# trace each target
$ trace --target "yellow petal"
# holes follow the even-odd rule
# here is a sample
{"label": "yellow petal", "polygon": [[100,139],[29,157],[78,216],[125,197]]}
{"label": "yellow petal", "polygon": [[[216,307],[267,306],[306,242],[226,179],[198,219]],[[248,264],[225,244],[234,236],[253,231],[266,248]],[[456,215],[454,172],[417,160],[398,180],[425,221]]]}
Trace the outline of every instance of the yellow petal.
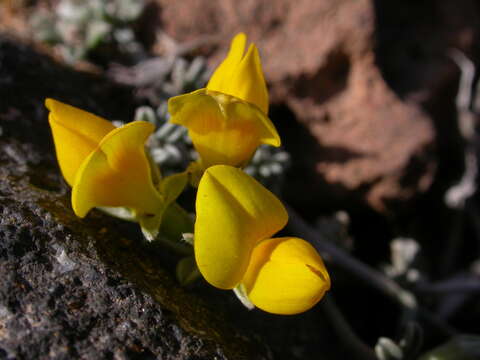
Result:
{"label": "yellow petal", "polygon": [[257,307],[268,312],[287,315],[301,313],[313,307],[323,296],[330,287],[330,280],[329,275],[319,254],[307,241],[298,238],[287,237],[267,239],[261,242],[253,250],[249,266],[242,281],[250,300]]}
{"label": "yellow petal", "polygon": [[187,94],[177,96],[169,98],[168,103],[168,110],[171,116],[170,121],[175,124],[181,125],[198,133],[207,134],[213,132],[220,132],[224,127],[223,123],[225,122],[222,115],[220,106],[217,99],[207,93],[206,89],[203,88]]}
{"label": "yellow petal", "polygon": [[226,109],[227,117],[234,119],[241,119],[246,122],[253,122],[259,138],[259,143],[270,145],[278,148],[281,144],[280,137],[274,125],[265,113],[247,103],[240,101],[230,101]]}
{"label": "yellow petal", "polygon": [[274,126],[265,114],[256,107],[235,97],[205,89],[201,89],[191,93],[171,98],[168,103],[172,123],[183,125],[189,129],[189,135],[196,149],[200,155],[202,163],[205,168],[218,164],[225,164],[233,166],[244,166],[250,159],[259,145],[263,143],[275,146],[280,146],[280,138]]}
{"label": "yellow petal", "polygon": [[150,166],[145,153],[144,144],[149,135],[153,132],[153,124],[141,121],[136,121],[123,126],[109,133],[100,143],[97,149],[90,154],[79,169],[72,191],[72,207],[77,216],[84,217],[91,208],[105,206],[117,207],[118,206],[130,208],[139,214],[152,216],[163,210],[163,199],[153,185]]}
{"label": "yellow petal", "polygon": [[228,93],[230,79],[231,79],[242,59],[245,50],[246,42],[246,35],[243,33],[238,33],[232,40],[229,52],[227,56],[214,72],[212,76],[207,85],[207,89],[224,93]]}
{"label": "yellow petal", "polygon": [[199,184],[196,203],[196,217],[194,236],[195,257],[200,271],[207,281],[218,288],[231,289],[237,285],[243,277],[249,262],[251,250],[261,240],[269,237],[284,227],[288,220],[287,212],[281,202],[269,191],[251,177],[239,169],[230,166],[218,165],[208,168],[205,172]]}
{"label": "yellow petal", "polygon": [[251,44],[245,56],[243,56],[245,50],[246,40],[246,35],[243,33],[239,33],[232,39],[230,50],[226,58],[215,71],[207,85],[207,89],[233,96],[257,106],[264,114],[268,114],[268,105],[269,101],[267,89],[263,74],[260,57],[257,49],[255,45]]}
{"label": "yellow petal", "polygon": [[71,186],[73,186],[76,174],[81,164],[86,158],[98,145],[104,136],[116,128],[109,121],[85,111],[52,99],[46,99],[45,103],[46,107],[50,110],[49,121],[52,131],[58,162],[62,173],[67,183]]}
{"label": "yellow petal", "polygon": [[229,89],[225,92],[257,106],[266,114],[268,113],[269,100],[268,93],[262,70],[260,58],[258,51],[255,45],[251,44],[246,56],[242,60],[229,82]]}

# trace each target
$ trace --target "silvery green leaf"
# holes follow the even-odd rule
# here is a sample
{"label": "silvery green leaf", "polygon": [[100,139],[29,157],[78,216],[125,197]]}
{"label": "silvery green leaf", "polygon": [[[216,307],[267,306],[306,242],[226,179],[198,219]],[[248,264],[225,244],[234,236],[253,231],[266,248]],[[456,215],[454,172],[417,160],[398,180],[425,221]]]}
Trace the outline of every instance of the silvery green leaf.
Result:
{"label": "silvery green leaf", "polygon": [[192,233],[183,233],[182,236],[182,241],[189,244],[189,245],[193,246],[194,244],[194,234]]}
{"label": "silvery green leaf", "polygon": [[131,28],[122,28],[113,32],[114,37],[116,41],[120,43],[127,44],[135,41],[135,36]]}
{"label": "silvery green leaf", "polygon": [[187,130],[183,127],[177,126],[174,130],[174,131],[170,133],[166,139],[166,142],[170,143],[174,143],[178,141],[183,136],[187,133]]}
{"label": "silvery green leaf", "polygon": [[145,2],[142,0],[117,0],[111,8],[109,8],[109,15],[121,21],[125,22],[129,22],[134,20],[138,18],[141,14],[144,8]]}
{"label": "silvery green leaf", "polygon": [[137,220],[140,225],[142,233],[147,241],[151,242],[157,238],[159,234],[163,215],[163,211],[153,216],[137,216]]}
{"label": "silvery green leaf", "polygon": [[134,121],[146,121],[155,124],[156,122],[156,118],[154,110],[149,106],[141,106],[136,109],[134,117]]}
{"label": "silvery green leaf", "polygon": [[407,238],[395,238],[391,243],[392,260],[392,264],[401,272],[405,272],[414,260],[415,257],[419,251],[420,247],[418,243],[413,239]]}
{"label": "silvery green leaf", "polygon": [[178,262],[176,269],[176,275],[177,279],[182,286],[185,286],[190,284],[201,277],[199,270],[196,264],[194,256],[190,256],[182,259]]}
{"label": "silvery green leaf", "polygon": [[175,63],[173,69],[171,76],[174,87],[180,92],[182,91],[184,81],[187,71],[187,64],[188,64],[186,60],[182,58],[178,58]]}
{"label": "silvery green leaf", "polygon": [[56,15],[64,21],[67,21],[73,23],[78,23],[85,22],[85,20],[89,18],[90,12],[89,5],[85,6],[84,1],[80,2],[72,0],[62,0],[56,8]]}
{"label": "silvery green leaf", "polygon": [[193,83],[199,79],[205,72],[206,65],[205,61],[203,57],[198,57],[194,58],[189,67],[185,75],[185,79],[190,82]]}
{"label": "silvery green leaf", "polygon": [[97,207],[99,210],[113,217],[115,217],[124,220],[131,221],[135,221],[135,216],[130,210],[130,209],[123,207]]}
{"label": "silvery green leaf", "polygon": [[158,107],[156,112],[157,116],[161,119],[167,120],[167,118],[169,115],[168,111],[168,107],[167,102],[162,102]]}
{"label": "silvery green leaf", "polygon": [[165,141],[171,133],[175,131],[175,130],[178,126],[174,124],[167,122],[166,122],[159,127],[155,134],[155,137],[158,139]]}
{"label": "silvery green leaf", "polygon": [[92,49],[97,47],[104,40],[105,40],[108,35],[111,31],[111,25],[105,22],[101,21],[93,21],[88,24],[86,34],[85,45],[87,49]]}
{"label": "silvery green leaf", "polygon": [[234,293],[236,296],[245,307],[249,310],[251,310],[255,308],[255,306],[250,300],[247,295],[245,287],[243,284],[239,284],[233,289]]}
{"label": "silvery green leaf", "polygon": [[377,356],[379,360],[401,360],[403,357],[403,353],[401,348],[392,340],[388,338],[384,337],[380,337],[377,342],[374,349]]}

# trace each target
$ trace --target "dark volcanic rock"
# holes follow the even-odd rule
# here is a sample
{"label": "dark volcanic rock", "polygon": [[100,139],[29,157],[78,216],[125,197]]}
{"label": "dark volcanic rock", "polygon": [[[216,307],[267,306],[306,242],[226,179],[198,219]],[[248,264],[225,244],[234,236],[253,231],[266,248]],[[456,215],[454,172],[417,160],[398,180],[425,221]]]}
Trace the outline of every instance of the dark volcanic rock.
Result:
{"label": "dark volcanic rock", "polygon": [[84,220],[77,219],[71,211],[68,190],[61,179],[54,158],[43,100],[47,96],[58,98],[102,114],[108,113],[126,120],[132,104],[129,98],[130,89],[114,87],[97,77],[68,70],[28,49],[0,37],[0,125],[3,133],[0,138],[0,287],[0,359],[263,359],[270,358],[268,351],[230,327],[220,311],[214,311],[200,298],[179,287],[168,272],[163,270],[161,248],[145,244],[135,226],[115,220],[94,211]]}

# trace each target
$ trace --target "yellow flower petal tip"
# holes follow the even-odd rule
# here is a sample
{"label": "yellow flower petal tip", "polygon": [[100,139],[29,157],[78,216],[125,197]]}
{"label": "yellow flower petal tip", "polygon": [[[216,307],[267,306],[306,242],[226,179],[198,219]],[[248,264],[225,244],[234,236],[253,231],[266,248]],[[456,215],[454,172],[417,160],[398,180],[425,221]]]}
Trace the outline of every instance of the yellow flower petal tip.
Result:
{"label": "yellow flower petal tip", "polygon": [[330,277],[320,256],[314,248],[305,240],[293,237],[285,237],[283,238],[274,238],[265,240],[258,244],[253,251],[248,268],[242,281],[251,302],[257,307],[265,311],[276,314],[289,315],[301,313],[313,307],[324,295],[330,289]]}
{"label": "yellow flower petal tip", "polygon": [[96,149],[85,160],[78,171],[72,191],[72,207],[77,216],[84,217],[91,208],[104,206],[113,207],[120,206],[132,209],[138,214],[152,216],[163,210],[164,200],[153,185],[150,166],[144,147],[145,142],[154,129],[153,124],[141,121],[136,121],[116,129],[107,134],[101,141]]}
{"label": "yellow flower petal tip", "polygon": [[62,174],[69,185],[73,186],[77,172],[83,162],[87,157],[98,145],[104,136],[116,128],[109,121],[90,113],[53,99],[46,99],[45,104],[49,111],[49,121],[53,136],[58,161]]}
{"label": "yellow flower petal tip", "polygon": [[268,93],[262,69],[258,50],[254,44],[251,44],[246,54],[244,55],[246,43],[246,35],[243,33],[239,33],[232,40],[229,52],[224,60],[215,71],[207,85],[207,89],[234,96],[255,105],[266,114],[268,113],[268,103],[269,105]]}
{"label": "yellow flower petal tip", "polygon": [[232,39],[229,52],[224,60],[220,64],[214,72],[207,85],[207,89],[231,95],[234,94],[229,94],[230,88],[230,81],[236,69],[242,60],[244,55],[247,38],[244,33],[239,33]]}
{"label": "yellow flower petal tip", "polygon": [[232,289],[240,282],[247,268],[252,250],[258,242],[271,236],[285,226],[288,220],[288,215],[283,205],[274,195],[255,180],[241,170],[230,166],[218,165],[207,169],[200,181],[197,195],[196,206],[195,239],[194,243],[196,260],[200,271],[206,280],[214,286],[223,289]]}
{"label": "yellow flower petal tip", "polygon": [[169,99],[168,106],[171,117],[171,122],[188,128],[190,137],[201,159],[204,168],[214,165],[223,164],[242,167],[250,160],[258,146],[263,143],[278,147],[281,143],[279,135],[270,119],[256,107],[238,98],[221,93],[204,89],[200,89],[189,94],[177,96]]}

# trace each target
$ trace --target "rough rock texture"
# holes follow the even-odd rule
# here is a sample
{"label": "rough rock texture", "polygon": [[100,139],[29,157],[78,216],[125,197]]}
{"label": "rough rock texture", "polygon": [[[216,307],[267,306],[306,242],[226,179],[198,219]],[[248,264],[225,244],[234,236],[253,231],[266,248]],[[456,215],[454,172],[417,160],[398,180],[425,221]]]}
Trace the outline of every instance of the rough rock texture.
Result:
{"label": "rough rock texture", "polygon": [[[26,158],[15,144],[1,143],[1,148],[14,152],[18,159],[3,157],[0,177],[1,207],[0,236],[0,276],[2,280],[0,291],[0,358],[21,359],[81,358],[86,359],[104,358],[127,359],[137,358],[154,359],[221,359],[252,358],[254,349],[247,339],[234,339],[234,333],[206,307],[177,287],[169,276],[159,268],[154,257],[132,240],[112,229],[118,226],[101,217],[81,223],[71,213],[67,196],[58,196],[57,192],[37,188],[22,176],[18,178],[12,168],[18,166],[15,160]],[[258,358],[265,358],[259,350]],[[139,285],[148,292],[139,291]]]}
{"label": "rough rock texture", "polygon": [[63,99],[102,114],[107,113],[127,120],[130,89],[115,87],[99,78],[65,69],[30,50],[0,37],[0,168],[0,343],[0,359],[267,359],[272,357],[266,348],[232,328],[221,310],[215,310],[201,298],[179,287],[165,269],[165,252],[156,245],[145,245],[136,227],[94,212],[82,221],[71,212],[68,190],[61,179],[55,162],[43,100],[47,96]]}
{"label": "rough rock texture", "polygon": [[[365,0],[325,1],[249,0],[240,2],[227,0],[218,4],[203,0],[176,2],[159,0],[163,30],[180,42],[192,40],[201,35],[222,34],[225,40],[238,31],[245,31],[260,47],[265,71],[274,104],[271,115],[284,133],[285,145],[293,153],[295,162],[294,170],[302,175],[289,184],[291,189],[300,186],[310,191],[302,191],[306,196],[292,192],[286,195],[296,204],[324,204],[332,199],[337,207],[356,199],[381,211],[390,209],[390,205],[403,203],[428,189],[434,177],[438,159],[436,145],[445,145],[443,133],[455,134],[455,126],[445,126],[437,123],[436,114],[428,114],[428,102],[446,87],[456,83],[456,68],[446,56],[450,46],[470,49],[475,37],[470,25],[478,22],[478,10],[473,1],[465,0],[459,7],[448,1],[412,2],[409,11],[398,12],[406,8],[403,2],[388,2]],[[211,58],[215,64],[224,56],[228,43],[224,40]],[[294,118],[305,127],[306,132],[291,124]],[[456,151],[451,138],[447,135],[450,150]],[[302,141],[300,145],[293,144],[298,136]],[[452,118],[442,120],[442,124],[452,122]],[[454,102],[452,97],[440,101]],[[305,141],[305,135],[310,135],[310,141]]]}

